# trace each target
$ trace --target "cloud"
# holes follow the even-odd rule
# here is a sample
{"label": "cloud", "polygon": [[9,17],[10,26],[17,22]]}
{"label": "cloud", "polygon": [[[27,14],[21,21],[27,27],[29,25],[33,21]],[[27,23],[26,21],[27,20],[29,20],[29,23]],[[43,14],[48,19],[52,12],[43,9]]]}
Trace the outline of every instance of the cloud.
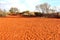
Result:
{"label": "cloud", "polygon": [[0,1],[0,8],[3,8],[1,9],[6,8],[4,9],[8,8],[7,9],[13,6],[17,7],[18,3],[19,5],[18,0],[6,0],[4,1]]}
{"label": "cloud", "polygon": [[31,9],[29,10],[34,10],[35,8],[35,7],[39,1],[40,0],[27,0],[25,1],[27,6],[29,6],[27,8]]}
{"label": "cloud", "polygon": [[2,1],[0,1],[0,4],[6,4],[6,2]]}
{"label": "cloud", "polygon": [[8,9],[12,7],[16,7],[20,9],[21,11],[28,10],[32,10],[32,12],[35,8],[35,5],[40,1],[38,0],[7,0],[3,1],[0,1],[0,8],[1,8],[5,9],[3,8]]}

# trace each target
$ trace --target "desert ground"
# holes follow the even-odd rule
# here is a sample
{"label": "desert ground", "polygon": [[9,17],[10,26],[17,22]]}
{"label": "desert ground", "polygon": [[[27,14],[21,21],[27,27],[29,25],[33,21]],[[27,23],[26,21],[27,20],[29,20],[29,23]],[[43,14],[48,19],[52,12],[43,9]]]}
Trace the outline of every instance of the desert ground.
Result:
{"label": "desert ground", "polygon": [[32,17],[9,17],[3,18],[5,17],[1,18],[0,16],[0,40],[60,40],[60,19],[52,18],[46,18],[34,17],[30,18]]}

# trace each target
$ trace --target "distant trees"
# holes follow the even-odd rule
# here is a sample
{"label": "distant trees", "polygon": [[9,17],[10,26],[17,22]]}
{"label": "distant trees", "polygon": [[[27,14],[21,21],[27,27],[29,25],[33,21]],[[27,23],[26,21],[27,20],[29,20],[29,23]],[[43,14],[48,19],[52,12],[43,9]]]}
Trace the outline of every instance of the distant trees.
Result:
{"label": "distant trees", "polygon": [[8,15],[5,9],[3,10],[0,9],[0,17],[4,17]]}
{"label": "distant trees", "polygon": [[3,12],[3,16],[7,16],[8,14],[6,10],[4,8]]}
{"label": "distant trees", "polygon": [[28,10],[21,13],[23,13],[23,16],[31,16],[30,10],[29,12]]}
{"label": "distant trees", "polygon": [[22,16],[26,16],[31,17],[35,16],[35,13],[34,12],[30,12],[29,10],[22,12]]}
{"label": "distant trees", "polygon": [[2,16],[3,12],[0,8],[0,16]]}
{"label": "distant trees", "polygon": [[[37,5],[36,8],[40,13],[42,10],[42,16],[45,17],[51,17],[60,18],[60,13],[56,11],[58,10],[54,7],[52,7],[47,3],[42,3],[44,4]],[[37,12],[36,15],[39,14],[37,15],[41,16],[41,13],[38,14]]]}
{"label": "distant trees", "polygon": [[9,13],[7,14],[6,10],[5,9],[3,10],[0,9],[0,16],[7,16],[9,14],[11,15],[15,15],[20,14],[22,16],[31,16],[29,17],[34,16],[38,17],[36,16],[41,17],[56,17],[54,18],[59,17],[60,17],[60,13],[55,10],[58,10],[54,7],[52,7],[47,3],[42,3],[44,4],[36,5],[36,10],[39,10],[35,12],[30,12],[29,10],[25,11],[24,11],[20,13],[18,8],[14,7],[11,7],[9,11]]}
{"label": "distant trees", "polygon": [[42,15],[42,13],[40,12],[34,12],[35,14],[35,16],[41,17]]}
{"label": "distant trees", "polygon": [[50,5],[48,3],[44,3],[44,4],[37,5],[36,8],[36,9],[40,11],[41,8],[42,13],[48,13],[49,11]]}
{"label": "distant trees", "polygon": [[9,11],[11,14],[18,14],[19,12],[18,8],[12,7],[11,7]]}

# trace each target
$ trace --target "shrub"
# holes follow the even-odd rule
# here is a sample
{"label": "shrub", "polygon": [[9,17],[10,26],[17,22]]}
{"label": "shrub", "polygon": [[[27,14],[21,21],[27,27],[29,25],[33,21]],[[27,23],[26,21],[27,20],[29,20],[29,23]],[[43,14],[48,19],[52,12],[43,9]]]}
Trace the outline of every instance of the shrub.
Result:
{"label": "shrub", "polygon": [[44,14],[37,12],[35,12],[35,16],[40,16],[40,17]]}

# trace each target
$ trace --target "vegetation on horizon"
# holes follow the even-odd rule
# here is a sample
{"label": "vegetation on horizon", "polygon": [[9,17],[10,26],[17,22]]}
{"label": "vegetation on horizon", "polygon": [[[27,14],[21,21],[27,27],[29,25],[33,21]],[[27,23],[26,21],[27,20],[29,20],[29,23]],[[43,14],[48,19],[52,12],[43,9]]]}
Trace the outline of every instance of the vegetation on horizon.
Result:
{"label": "vegetation on horizon", "polygon": [[56,9],[51,9],[51,6],[47,3],[42,3],[44,4],[36,5],[36,10],[40,11],[38,12],[33,12],[27,11],[19,12],[19,9],[14,7],[11,7],[8,14],[8,12],[5,11],[7,10],[1,10],[0,8],[0,16],[2,16],[3,18],[3,16],[6,17],[4,16],[11,15],[18,15],[27,16],[31,16],[29,17],[33,16],[36,17],[34,16],[45,17],[57,17],[58,18],[59,17],[60,19],[60,13],[55,10]]}

